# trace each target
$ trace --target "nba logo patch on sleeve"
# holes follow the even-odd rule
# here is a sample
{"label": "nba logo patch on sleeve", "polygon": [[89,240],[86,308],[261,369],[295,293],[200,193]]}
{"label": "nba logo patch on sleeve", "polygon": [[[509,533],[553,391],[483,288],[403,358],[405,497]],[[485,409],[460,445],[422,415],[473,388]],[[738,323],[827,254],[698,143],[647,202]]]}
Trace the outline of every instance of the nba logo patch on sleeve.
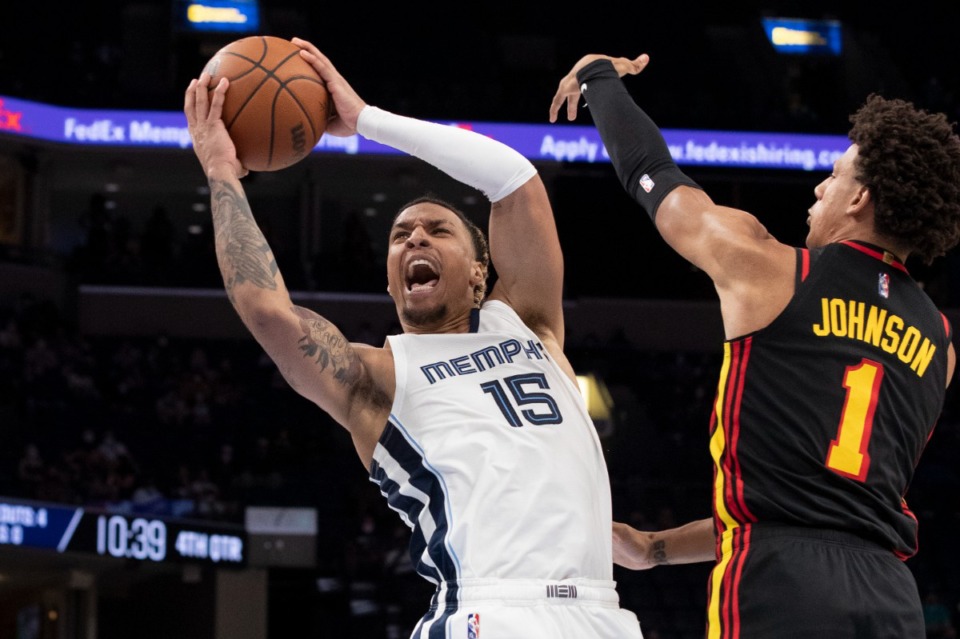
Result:
{"label": "nba logo patch on sleeve", "polygon": [[878,291],[879,295],[886,299],[889,297],[889,291],[890,279],[889,274],[885,273],[880,273],[878,281]]}
{"label": "nba logo patch on sleeve", "polygon": [[655,185],[654,181],[650,177],[648,174],[643,174],[639,181],[640,186],[644,189],[646,193],[650,193]]}
{"label": "nba logo patch on sleeve", "polygon": [[467,639],[479,639],[480,625],[479,613],[470,613],[468,616]]}

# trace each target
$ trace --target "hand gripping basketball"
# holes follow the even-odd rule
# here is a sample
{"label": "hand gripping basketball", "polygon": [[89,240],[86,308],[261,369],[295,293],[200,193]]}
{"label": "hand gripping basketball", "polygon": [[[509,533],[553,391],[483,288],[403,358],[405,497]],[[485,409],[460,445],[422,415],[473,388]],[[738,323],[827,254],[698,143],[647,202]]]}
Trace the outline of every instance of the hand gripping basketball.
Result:
{"label": "hand gripping basketball", "polygon": [[211,77],[210,88],[214,88],[222,77],[226,77],[230,84],[225,96],[222,112],[224,124],[236,147],[238,157],[246,169],[253,171],[275,171],[288,167],[305,158],[316,145],[324,133],[329,116],[329,96],[324,82],[310,64],[299,55],[300,49],[290,41],[270,36],[251,36],[234,41],[221,49],[209,60],[204,69]]}

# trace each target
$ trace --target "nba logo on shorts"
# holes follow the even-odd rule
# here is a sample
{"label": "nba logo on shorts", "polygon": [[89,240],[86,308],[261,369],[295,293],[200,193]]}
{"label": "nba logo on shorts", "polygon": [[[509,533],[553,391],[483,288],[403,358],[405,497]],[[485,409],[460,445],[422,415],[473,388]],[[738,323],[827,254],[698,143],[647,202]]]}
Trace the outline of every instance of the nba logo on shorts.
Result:
{"label": "nba logo on shorts", "polygon": [[880,273],[878,281],[878,293],[885,299],[889,297],[889,289],[890,279],[889,274],[885,273]]}
{"label": "nba logo on shorts", "polygon": [[479,639],[480,626],[479,613],[470,613],[468,616],[467,639]]}

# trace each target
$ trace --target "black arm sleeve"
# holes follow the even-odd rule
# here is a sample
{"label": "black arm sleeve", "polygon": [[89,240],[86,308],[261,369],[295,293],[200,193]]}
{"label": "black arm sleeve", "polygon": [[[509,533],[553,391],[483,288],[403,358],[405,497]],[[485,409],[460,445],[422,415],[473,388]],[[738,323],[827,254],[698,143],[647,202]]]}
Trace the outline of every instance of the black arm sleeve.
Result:
{"label": "black arm sleeve", "polygon": [[621,183],[626,190],[654,220],[660,201],[677,186],[684,185],[700,188],[698,184],[684,174],[674,162],[659,128],[633,100],[610,60],[603,59],[592,62],[577,72],[577,81]]}

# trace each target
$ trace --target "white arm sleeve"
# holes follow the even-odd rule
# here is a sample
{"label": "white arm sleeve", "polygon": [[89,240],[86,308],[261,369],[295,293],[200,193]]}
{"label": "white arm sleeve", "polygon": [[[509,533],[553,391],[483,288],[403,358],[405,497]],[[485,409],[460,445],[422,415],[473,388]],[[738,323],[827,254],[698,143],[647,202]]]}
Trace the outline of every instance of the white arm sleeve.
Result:
{"label": "white arm sleeve", "polygon": [[451,126],[428,122],[394,114],[369,105],[360,112],[357,123],[357,132],[366,138],[392,147],[424,160],[459,181],[479,190],[492,202],[499,201],[520,187],[537,173],[532,163],[512,148],[481,134]]}

